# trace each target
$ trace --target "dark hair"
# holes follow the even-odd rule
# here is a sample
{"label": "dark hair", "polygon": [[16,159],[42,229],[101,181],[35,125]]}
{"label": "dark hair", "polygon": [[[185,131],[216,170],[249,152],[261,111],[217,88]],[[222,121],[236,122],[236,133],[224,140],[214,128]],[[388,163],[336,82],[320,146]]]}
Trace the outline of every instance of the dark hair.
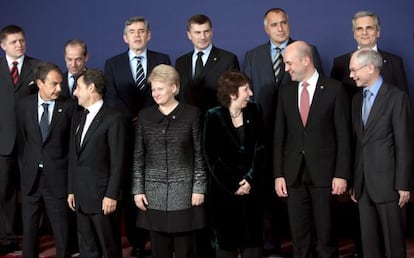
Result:
{"label": "dark hair", "polygon": [[209,23],[211,29],[212,27],[212,23],[209,17],[205,15],[201,14],[197,14],[189,18],[187,22],[187,31],[191,31],[190,30],[192,24],[197,24],[201,25],[207,23]]}
{"label": "dark hair", "polygon": [[41,80],[39,81],[45,82],[45,80],[50,71],[56,71],[62,74],[62,73],[60,69],[57,65],[50,62],[42,62],[44,61],[40,62],[35,66],[33,73],[34,73],[34,79],[37,80]]}
{"label": "dark hair", "polygon": [[81,73],[78,78],[82,76],[84,81],[87,86],[91,85],[92,83],[95,85],[95,89],[97,93],[103,97],[105,95],[107,82],[103,72],[97,69],[87,69]]}
{"label": "dark hair", "polygon": [[3,28],[0,32],[0,41],[2,41],[6,39],[8,35],[18,33],[22,33],[24,37],[25,35],[25,34],[24,30],[20,27],[16,25],[8,25],[4,27]]}
{"label": "dark hair", "polygon": [[225,107],[227,108],[230,106],[231,100],[230,95],[234,94],[238,97],[238,88],[247,84],[251,85],[249,77],[245,74],[241,72],[237,71],[226,71],[221,74],[221,75],[218,80],[217,94],[217,98],[220,104]]}
{"label": "dark hair", "polygon": [[69,46],[75,46],[79,45],[82,48],[83,52],[83,56],[86,57],[88,53],[87,46],[85,42],[83,40],[79,39],[69,39],[65,44],[64,50],[65,52],[64,54],[66,55],[66,48]]}
{"label": "dark hair", "polygon": [[140,22],[144,23],[144,25],[147,31],[150,31],[150,28],[149,23],[144,17],[140,16],[135,16],[127,19],[124,26],[124,34],[128,33],[127,32],[127,27],[133,24],[133,23],[137,23]]}

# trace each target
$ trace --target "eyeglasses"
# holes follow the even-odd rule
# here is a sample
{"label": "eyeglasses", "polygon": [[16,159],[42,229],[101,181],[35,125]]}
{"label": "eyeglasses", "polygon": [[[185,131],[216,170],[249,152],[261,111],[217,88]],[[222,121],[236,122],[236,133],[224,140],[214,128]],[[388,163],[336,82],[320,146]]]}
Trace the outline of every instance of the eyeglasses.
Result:
{"label": "eyeglasses", "polygon": [[355,73],[360,70],[369,65],[364,65],[358,68],[350,68],[350,72],[353,73]]}

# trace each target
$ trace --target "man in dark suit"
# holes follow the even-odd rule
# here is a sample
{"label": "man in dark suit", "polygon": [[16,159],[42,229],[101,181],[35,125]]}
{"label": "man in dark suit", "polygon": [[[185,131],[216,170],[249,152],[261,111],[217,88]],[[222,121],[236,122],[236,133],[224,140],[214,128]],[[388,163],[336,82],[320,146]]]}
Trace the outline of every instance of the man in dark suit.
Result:
{"label": "man in dark suit", "polygon": [[338,257],[338,249],[333,233],[331,215],[331,196],[345,193],[350,174],[351,151],[350,144],[350,120],[348,98],[342,85],[338,82],[319,75],[313,64],[311,47],[303,41],[297,41],[286,47],[284,58],[285,69],[296,83],[283,85],[279,90],[276,114],[274,145],[274,167],[275,189],[278,196],[287,198],[294,257],[310,257],[313,247],[313,230],[316,234],[318,257]]}
{"label": "man in dark suit", "polygon": [[[380,36],[380,19],[376,14],[368,11],[360,11],[355,13],[352,19],[353,36],[358,45],[358,49],[366,47],[376,50],[380,53],[383,59],[383,65],[381,71],[381,75],[385,81],[394,85],[406,92],[408,92],[408,85],[406,75],[401,57],[379,49],[378,50],[377,41]],[[352,52],[349,52],[334,59],[333,67],[331,73],[331,77],[343,82],[343,83],[351,97],[359,90],[354,81],[349,76],[349,64]]]}
{"label": "man in dark suit", "polygon": [[[408,93],[408,85],[402,59],[400,57],[377,48],[377,41],[380,36],[380,21],[378,16],[374,13],[367,11],[359,11],[352,17],[352,24],[353,36],[357,44],[358,49],[366,47],[376,50],[380,53],[383,58],[383,63],[381,71],[381,75],[385,82],[391,83],[404,91]],[[351,100],[355,93],[360,91],[360,88],[356,86],[355,81],[350,78],[349,62],[353,51],[337,57],[334,60],[331,73],[331,77],[342,82],[346,89]],[[340,211],[336,213],[347,220],[350,226],[348,230],[349,230],[355,244],[355,257],[362,258],[361,244],[358,213],[356,205],[348,198],[343,199],[344,213],[347,215],[342,215]]]}
{"label": "man in dark suit", "polygon": [[[284,69],[283,57],[286,47],[295,41],[290,37],[290,26],[287,13],[282,8],[272,8],[267,10],[264,16],[264,29],[269,37],[269,41],[248,51],[245,56],[244,65],[244,72],[248,75],[251,80],[254,94],[254,99],[262,108],[264,119],[266,137],[270,143],[273,143],[274,128],[277,94],[279,87],[284,84],[291,82],[290,75]],[[266,165],[264,182],[265,214],[265,237],[264,250],[265,254],[275,254],[280,253],[280,239],[282,231],[288,230],[287,224],[283,222],[286,218],[285,205],[274,194],[272,160],[269,158]],[[320,57],[316,47],[312,46],[312,53],[315,66],[319,73],[323,74]],[[267,144],[266,148],[268,157],[272,157],[273,144]],[[280,62],[277,60],[280,55]],[[278,52],[277,48],[279,48],[280,54]]]}
{"label": "man in dark suit", "polygon": [[0,32],[1,47],[5,53],[5,57],[0,58],[0,81],[1,85],[0,90],[0,127],[1,129],[0,138],[0,235],[1,246],[0,247],[0,254],[12,252],[18,249],[16,234],[13,229],[13,225],[15,220],[16,202],[16,191],[18,174],[17,161],[16,131],[15,114],[15,104],[22,98],[35,92],[37,88],[33,80],[33,69],[38,60],[25,55],[26,48],[25,35],[24,30],[18,26],[14,25],[7,25]]}
{"label": "man in dark suit", "polygon": [[185,54],[177,59],[175,66],[180,75],[180,86],[181,88],[179,97],[181,101],[199,107],[203,114],[209,109],[218,106],[216,91],[218,77],[225,71],[232,70],[239,70],[239,64],[236,55],[225,50],[216,47],[212,44],[213,34],[213,28],[210,18],[204,15],[200,14],[190,17],[187,23],[187,35],[189,39],[193,44],[194,50]]}
{"label": "man in dark suit", "polygon": [[78,39],[71,39],[66,42],[64,50],[64,57],[67,70],[63,75],[62,90],[61,95],[68,97],[74,97],[73,93],[76,87],[76,83],[78,75],[86,69],[86,63],[88,60],[88,52],[86,43],[82,40]]}
{"label": "man in dark suit", "polygon": [[68,228],[67,205],[66,199],[67,195],[67,178],[69,143],[71,119],[76,107],[76,102],[60,97],[62,78],[61,70],[56,65],[42,62],[38,64],[34,71],[34,78],[39,89],[38,94],[33,94],[23,99],[17,106],[17,139],[19,150],[20,177],[22,196],[23,238],[23,258],[39,257],[39,227],[44,207],[46,209],[55,238],[56,248],[56,256],[61,258],[70,257],[68,250]]}
{"label": "man in dark suit", "polygon": [[78,79],[75,94],[79,105],[84,107],[73,120],[72,125],[70,141],[69,172],[68,183],[68,202],[70,209],[76,210],[80,257],[95,258],[101,257],[110,258],[122,258],[121,237],[118,203],[121,198],[122,186],[122,176],[126,169],[125,157],[126,137],[126,122],[122,114],[103,105],[103,97],[106,87],[106,81],[104,75],[101,71],[93,69],[86,69]]}
{"label": "man in dark suit", "polygon": [[405,92],[386,82],[380,74],[381,68],[384,63],[380,53],[369,48],[363,48],[352,54],[349,66],[350,76],[355,82],[357,86],[363,88],[363,92],[359,91],[353,98],[352,107],[352,116],[353,128],[356,139],[356,145],[353,193],[352,198],[357,201],[360,215],[362,244],[364,257],[406,257],[404,230],[405,205],[409,200],[412,188],[413,150],[414,130],[409,98]]}
{"label": "man in dark suit", "polygon": [[129,50],[122,53],[107,60],[105,64],[105,74],[108,81],[108,88],[105,97],[105,103],[109,106],[119,111],[125,115],[129,122],[128,131],[128,150],[127,152],[129,173],[125,176],[124,185],[124,193],[123,204],[125,211],[126,233],[128,240],[132,247],[131,256],[139,258],[145,255],[144,247],[149,234],[144,230],[136,227],[136,218],[138,210],[134,202],[131,192],[131,182],[133,155],[135,128],[138,114],[140,110],[153,104],[154,103],[151,93],[151,89],[148,84],[146,79],[154,67],[160,64],[171,64],[170,59],[168,55],[150,50],[146,47],[151,37],[151,31],[147,20],[142,17],[131,17],[125,23],[123,39],[129,45]]}

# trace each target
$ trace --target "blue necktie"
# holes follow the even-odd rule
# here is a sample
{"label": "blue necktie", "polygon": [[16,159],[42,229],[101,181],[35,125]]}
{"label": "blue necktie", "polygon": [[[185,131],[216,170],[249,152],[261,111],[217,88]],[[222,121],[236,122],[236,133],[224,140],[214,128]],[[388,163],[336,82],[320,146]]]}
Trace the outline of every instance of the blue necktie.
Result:
{"label": "blue necktie", "polygon": [[44,142],[46,138],[48,133],[49,121],[49,112],[48,108],[49,104],[48,103],[44,103],[42,104],[43,108],[43,112],[41,116],[41,118],[39,124],[41,132],[43,142]]}
{"label": "blue necktie", "polygon": [[362,118],[364,126],[366,125],[370,112],[370,111],[372,107],[372,103],[371,99],[372,95],[372,92],[368,90],[364,90],[363,93],[364,97],[363,101]]}

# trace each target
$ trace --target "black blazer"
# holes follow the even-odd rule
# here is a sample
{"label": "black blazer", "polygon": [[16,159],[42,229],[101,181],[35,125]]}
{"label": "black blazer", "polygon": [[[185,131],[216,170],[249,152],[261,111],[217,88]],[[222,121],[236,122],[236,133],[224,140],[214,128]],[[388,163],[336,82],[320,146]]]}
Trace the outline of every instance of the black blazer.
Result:
{"label": "black blazer", "polygon": [[[406,75],[401,57],[395,55],[381,50],[377,50],[381,55],[383,59],[383,66],[381,71],[381,75],[385,82],[392,84],[396,86],[402,90],[408,93],[408,85]],[[350,59],[353,52],[350,52],[335,58],[334,61],[331,73],[331,77],[342,82],[351,98],[357,92],[361,89],[357,87],[353,79],[350,78],[350,74],[349,67]]]}
{"label": "black blazer", "polygon": [[[270,134],[273,134],[273,128],[275,116],[277,93],[279,86],[291,82],[290,73],[286,73],[284,63],[282,64],[281,71],[282,72],[281,79],[278,83],[276,83],[274,73],[272,66],[272,59],[270,55],[270,42],[268,42],[246,52],[244,62],[244,67],[243,69],[246,74],[251,80],[254,100],[262,107],[265,126],[265,130]],[[323,75],[323,70],[320,56],[316,47],[312,46],[312,52],[315,66],[319,73],[319,74]],[[288,45],[296,41],[290,38],[289,38]]]}
{"label": "black blazer", "polygon": [[80,116],[83,111],[79,111],[74,118],[71,127],[68,188],[68,193],[73,193],[75,197],[76,208],[87,214],[102,213],[102,198],[107,197],[120,201],[121,195],[121,185],[123,173],[126,171],[125,159],[126,131],[126,121],[124,116],[118,112],[103,105],[93,120],[85,135],[83,142],[82,147],[77,147],[76,134],[78,130]]}
{"label": "black blazer", "polygon": [[398,190],[412,190],[413,153],[414,155],[413,142],[413,136],[414,130],[409,98],[406,93],[387,83],[383,83],[372,107],[365,128],[364,128],[361,117],[362,99],[362,92],[360,91],[354,96],[352,104],[352,115],[353,129],[356,139],[355,169],[354,176],[354,187],[357,198],[361,196],[364,183],[372,200],[377,203],[381,203],[399,200]]}
{"label": "black blazer", "polygon": [[67,181],[68,159],[70,129],[72,116],[76,108],[76,103],[72,100],[67,100],[63,97],[58,98],[55,102],[52,118],[46,140],[43,142],[39,126],[38,113],[38,94],[32,94],[18,103],[17,110],[17,124],[18,132],[17,137],[19,149],[19,165],[21,176],[21,189],[23,194],[29,194],[35,184],[36,179],[38,175],[39,164],[42,160],[43,166],[43,175],[46,181],[47,187],[56,198],[65,198],[67,195]]}
{"label": "black blazer", "polygon": [[203,115],[209,109],[218,106],[218,103],[216,95],[217,90],[217,81],[219,77],[224,71],[231,70],[240,70],[237,57],[233,53],[217,48],[213,46],[207,61],[202,71],[199,79],[193,81],[192,68],[192,59],[193,51],[187,53],[176,60],[175,68],[176,68],[180,76],[180,90],[179,99],[184,102],[199,107]]}
{"label": "black blazer", "polygon": [[306,127],[303,126],[300,116],[298,104],[298,82],[280,86],[276,115],[274,143],[274,177],[285,177],[288,186],[295,184],[300,175],[302,161],[304,159],[309,178],[315,187],[330,187],[333,177],[350,179],[351,155],[351,125],[348,98],[341,83],[322,76],[319,76],[312,102]]}
{"label": "black blazer", "polygon": [[26,56],[25,56],[19,79],[16,86],[13,83],[11,79],[10,70],[5,57],[0,58],[0,81],[1,85],[0,90],[0,126],[1,130],[0,137],[0,155],[10,155],[15,145],[16,139],[15,107],[17,102],[24,97],[37,91],[37,87],[34,81],[33,74],[33,70],[39,60]]}
{"label": "black blazer", "polygon": [[[146,87],[143,93],[138,90],[135,83],[135,80],[132,75],[129,59],[128,50],[107,60],[105,64],[105,75],[108,81],[107,90],[105,96],[105,102],[108,107],[111,107],[119,111],[130,119],[137,117],[139,111],[143,108],[151,105],[154,103],[151,95],[151,91],[150,87]],[[148,77],[154,67],[160,64],[170,64],[171,62],[169,56],[165,54],[148,50],[147,51],[147,72],[146,76]]]}

